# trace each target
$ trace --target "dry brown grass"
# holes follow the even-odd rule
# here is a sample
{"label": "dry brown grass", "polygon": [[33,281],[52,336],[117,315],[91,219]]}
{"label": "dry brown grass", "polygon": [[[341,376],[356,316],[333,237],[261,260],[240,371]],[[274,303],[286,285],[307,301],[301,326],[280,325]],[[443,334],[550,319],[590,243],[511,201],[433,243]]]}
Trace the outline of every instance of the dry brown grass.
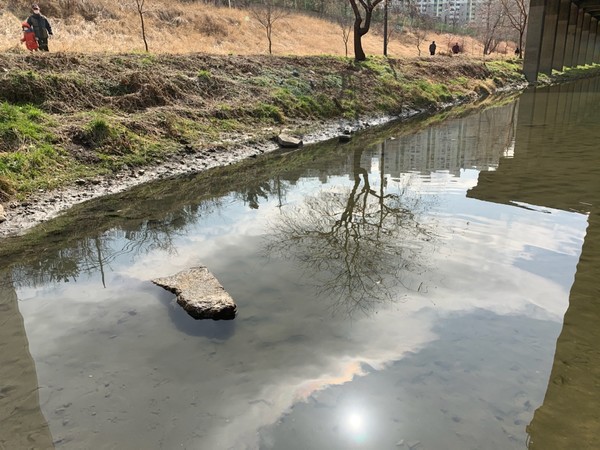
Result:
{"label": "dry brown grass", "polygon": [[[150,52],[179,54],[200,52],[220,55],[231,54],[245,55],[264,54],[268,51],[265,31],[247,10],[220,8],[198,3],[186,3],[168,0],[149,0],[146,16],[147,37]],[[140,52],[144,50],[139,18],[132,2],[129,6],[115,0],[50,0],[41,4],[42,11],[50,20],[56,34],[49,43],[51,52],[78,52],[109,53]],[[275,23],[273,35],[273,53],[279,55],[314,55],[318,54],[345,55],[341,31],[337,25],[325,20],[295,14]],[[27,17],[18,17],[4,9],[0,9],[0,51],[25,52],[24,45],[19,42],[21,35],[20,23]],[[449,46],[456,41],[464,43],[467,54],[478,57],[481,53],[481,45],[472,39],[431,33],[421,46],[422,56],[426,54],[429,41],[436,40],[439,52],[449,52]],[[388,54],[393,57],[406,57],[418,55],[414,38],[408,34],[393,36],[388,48]],[[383,45],[381,35],[373,31],[364,38],[364,48],[367,54],[381,54]],[[349,55],[352,55],[352,41],[349,45]]]}

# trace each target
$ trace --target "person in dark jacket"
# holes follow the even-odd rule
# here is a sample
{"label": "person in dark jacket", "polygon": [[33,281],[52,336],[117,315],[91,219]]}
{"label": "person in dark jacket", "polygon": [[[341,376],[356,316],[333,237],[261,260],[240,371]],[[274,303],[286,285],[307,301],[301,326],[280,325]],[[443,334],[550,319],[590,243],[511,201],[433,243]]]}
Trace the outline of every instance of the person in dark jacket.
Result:
{"label": "person in dark jacket", "polygon": [[437,47],[435,41],[432,41],[432,42],[429,46],[430,55],[435,55],[436,49]]}
{"label": "person in dark jacket", "polygon": [[32,4],[32,13],[27,20],[27,22],[33,29],[38,42],[40,52],[41,51],[49,51],[48,46],[48,36],[53,35],[52,29],[50,24],[47,18],[41,14],[40,9],[38,4]]}

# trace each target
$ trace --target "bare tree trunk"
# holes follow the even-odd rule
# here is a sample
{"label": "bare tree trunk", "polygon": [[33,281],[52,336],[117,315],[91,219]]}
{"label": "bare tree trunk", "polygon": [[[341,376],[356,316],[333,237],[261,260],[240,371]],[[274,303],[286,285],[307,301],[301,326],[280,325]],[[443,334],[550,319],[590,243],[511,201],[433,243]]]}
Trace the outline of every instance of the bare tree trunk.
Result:
{"label": "bare tree trunk", "polygon": [[363,21],[359,18],[355,20],[354,31],[354,52],[356,61],[362,61],[366,60],[366,55],[362,47],[362,36],[360,24]]}
{"label": "bare tree trunk", "polygon": [[268,26],[270,27],[267,27],[267,33],[268,45],[268,49],[270,56],[272,53],[272,26]]}
{"label": "bare tree trunk", "polygon": [[366,55],[362,46],[362,36],[368,33],[371,23],[372,13],[375,7],[384,0],[359,0],[360,4],[363,9],[365,14],[364,21],[357,3],[356,0],[349,0],[355,16],[354,29],[354,42],[355,60],[357,62],[366,60]]}
{"label": "bare tree trunk", "polygon": [[145,51],[148,52],[149,50],[147,41],[146,37],[144,19],[144,6],[145,0],[136,0],[137,9],[140,17],[141,25],[142,36],[144,43],[145,47]]}
{"label": "bare tree trunk", "polygon": [[387,57],[388,39],[388,0],[384,0],[384,36],[383,51],[383,55]]}

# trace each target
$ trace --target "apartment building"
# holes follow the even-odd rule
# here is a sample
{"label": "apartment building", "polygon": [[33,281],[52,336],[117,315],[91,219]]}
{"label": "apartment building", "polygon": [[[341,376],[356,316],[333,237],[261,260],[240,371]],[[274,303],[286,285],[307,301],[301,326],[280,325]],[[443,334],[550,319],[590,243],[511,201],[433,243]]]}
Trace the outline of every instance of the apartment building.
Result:
{"label": "apartment building", "polygon": [[[439,19],[443,22],[449,25],[463,25],[473,21],[476,17],[476,6],[482,0],[413,0],[413,4],[418,8],[419,12]],[[391,0],[395,6],[403,7],[405,3],[398,0]]]}

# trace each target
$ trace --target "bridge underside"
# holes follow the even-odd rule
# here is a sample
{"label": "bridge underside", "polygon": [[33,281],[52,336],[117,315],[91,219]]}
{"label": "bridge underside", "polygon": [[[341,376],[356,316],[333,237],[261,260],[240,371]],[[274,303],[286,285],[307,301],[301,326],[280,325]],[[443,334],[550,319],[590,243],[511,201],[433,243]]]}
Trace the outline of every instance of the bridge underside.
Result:
{"label": "bridge underside", "polygon": [[565,67],[572,67],[600,62],[600,0],[531,0],[530,5],[523,70],[528,82],[536,82],[539,73],[550,75],[553,69],[561,71]]}

